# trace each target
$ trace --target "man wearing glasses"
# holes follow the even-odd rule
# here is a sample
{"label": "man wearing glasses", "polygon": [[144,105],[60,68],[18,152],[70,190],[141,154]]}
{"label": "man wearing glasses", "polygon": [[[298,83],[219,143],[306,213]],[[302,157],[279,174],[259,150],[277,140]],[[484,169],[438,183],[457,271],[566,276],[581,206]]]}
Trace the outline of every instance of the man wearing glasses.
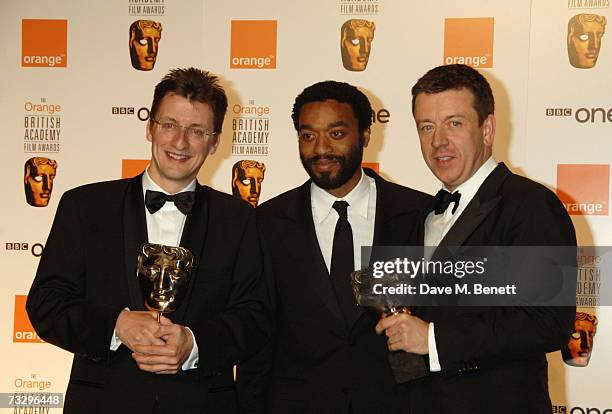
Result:
{"label": "man wearing glasses", "polygon": [[[156,87],[146,134],[152,150],[151,162],[147,170],[136,178],[86,185],[66,192],[62,198],[27,303],[29,317],[41,338],[75,354],[64,406],[65,412],[166,413],[192,412],[225,413],[237,412],[232,366],[255,352],[267,339],[270,328],[260,283],[261,265],[253,209],[238,199],[198,184],[196,177],[206,158],[216,151],[227,106],[227,98],[216,77],[197,68],[172,70]],[[182,246],[192,252],[195,261],[185,298],[175,311],[157,321],[157,313],[146,310],[136,274],[138,250],[146,242],[168,246]]]}

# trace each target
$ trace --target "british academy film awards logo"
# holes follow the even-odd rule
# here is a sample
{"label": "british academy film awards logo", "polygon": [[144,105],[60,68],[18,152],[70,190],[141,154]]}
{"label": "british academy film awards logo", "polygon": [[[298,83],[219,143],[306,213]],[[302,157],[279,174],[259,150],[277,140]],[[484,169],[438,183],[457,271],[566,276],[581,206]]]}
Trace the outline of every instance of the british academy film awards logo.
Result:
{"label": "british academy film awards logo", "polygon": [[257,207],[261,193],[263,180],[264,182],[266,168],[264,163],[253,160],[240,160],[233,165],[232,172],[231,186],[233,195],[247,202],[253,207]]}
{"label": "british academy film awards logo", "polygon": [[39,102],[26,101],[24,105],[24,143],[23,145],[25,153],[60,153],[61,118],[60,114],[62,109],[60,104],[47,102],[46,98],[41,98]]}
{"label": "british academy film awards logo", "polygon": [[275,69],[277,58],[277,20],[231,20],[230,69]]}
{"label": "british academy film awards logo", "polygon": [[340,48],[343,67],[347,70],[352,71],[364,71],[368,64],[376,27],[375,22],[362,19],[349,19],[341,25],[340,34]]}
{"label": "british academy film awards logo", "polygon": [[151,20],[136,20],[130,25],[129,32],[129,50],[132,67],[137,70],[144,71],[149,71],[153,69],[156,61],[163,28],[161,23]]}
{"label": "british academy film awards logo", "polygon": [[594,67],[597,62],[602,44],[602,39],[605,32],[607,21],[606,17],[601,15],[588,13],[580,13],[570,18],[567,31],[567,51],[570,65],[579,69],[589,69]]}
{"label": "british academy film awards logo", "polygon": [[570,215],[595,215],[604,216],[608,215],[609,185],[610,166],[607,164],[558,164],[557,169],[557,195]]}
{"label": "british academy film awards logo", "polygon": [[232,156],[269,156],[269,149],[270,107],[256,105],[254,100],[250,100],[248,105],[244,106],[238,103],[231,105],[232,119]]}
{"label": "british academy film awards logo", "polygon": [[576,304],[579,307],[593,307],[600,306],[601,302],[600,297],[602,279],[601,274],[602,259],[600,253],[596,247],[590,246],[579,246],[577,252],[577,267]]}
{"label": "british academy film awards logo", "polygon": [[609,8],[609,0],[567,0],[568,9],[590,9]]}
{"label": "british academy film awards logo", "polygon": [[55,68],[67,66],[67,20],[33,19],[22,19],[22,46],[21,67],[46,67]]}
{"label": "british academy film awards logo", "polygon": [[476,68],[493,68],[494,32],[494,17],[482,17],[480,18],[446,18],[444,26],[444,64],[464,64]]}
{"label": "british academy film awards logo", "polygon": [[165,4],[164,0],[128,0],[128,10],[130,16],[163,16],[165,11]]}
{"label": "british academy film awards logo", "polygon": [[340,15],[377,15],[379,11],[380,5],[379,0],[340,0],[339,3]]}

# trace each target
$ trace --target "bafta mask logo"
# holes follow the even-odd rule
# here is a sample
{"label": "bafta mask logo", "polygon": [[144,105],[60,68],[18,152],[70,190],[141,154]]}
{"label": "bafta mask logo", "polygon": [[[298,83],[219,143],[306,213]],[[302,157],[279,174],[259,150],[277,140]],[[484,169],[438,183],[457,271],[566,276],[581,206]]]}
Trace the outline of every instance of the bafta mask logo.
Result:
{"label": "bafta mask logo", "polygon": [[185,248],[146,243],[142,245],[138,256],[137,273],[146,307],[150,310],[166,313],[173,312],[179,307],[188,287],[191,274],[194,264],[193,254]]}
{"label": "bafta mask logo", "polygon": [[344,68],[350,71],[364,71],[368,64],[374,33],[376,27],[374,22],[361,19],[349,19],[341,26],[341,40],[340,44],[342,60]]}
{"label": "bafta mask logo", "polygon": [[572,334],[567,346],[562,351],[562,355],[565,363],[571,366],[582,367],[586,367],[589,362],[593,347],[593,340],[596,333],[597,323],[597,319],[595,315],[577,311],[576,315],[574,331]]}
{"label": "bafta mask logo", "polygon": [[24,185],[26,200],[29,205],[36,207],[46,207],[49,203],[53,187],[53,183],[56,175],[57,165],[56,161],[48,158],[40,157],[35,157],[27,160],[24,167]]}
{"label": "bafta mask logo", "polygon": [[254,207],[257,207],[259,198],[261,193],[261,187],[266,169],[263,163],[251,160],[241,160],[234,164],[232,171],[232,191],[233,195],[241,198],[246,201]]}
{"label": "bafta mask logo", "polygon": [[593,68],[597,62],[601,46],[602,38],[604,34],[607,21],[606,17],[594,14],[578,14],[570,19],[568,23],[567,44],[567,48],[570,64],[574,67],[584,69]]}
{"label": "bafta mask logo", "polygon": [[162,27],[161,23],[149,20],[137,20],[131,24],[129,32],[129,43],[131,63],[135,69],[143,71],[148,71],[153,70],[158,52],[158,45],[161,38]]}

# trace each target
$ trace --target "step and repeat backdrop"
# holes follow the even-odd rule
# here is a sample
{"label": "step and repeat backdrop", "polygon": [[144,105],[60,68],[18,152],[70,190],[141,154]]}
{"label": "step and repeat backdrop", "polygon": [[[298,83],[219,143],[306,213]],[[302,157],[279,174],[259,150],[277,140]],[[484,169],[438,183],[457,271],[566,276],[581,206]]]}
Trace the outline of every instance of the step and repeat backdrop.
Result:
{"label": "step and repeat backdrop", "polygon": [[[0,392],[65,392],[72,355],[41,341],[31,327],[23,307],[61,195],[66,190],[85,183],[132,176],[144,170],[151,151],[144,132],[155,84],[172,68],[196,66],[219,74],[230,99],[219,151],[205,162],[198,180],[256,205],[302,183],[307,178],[298,157],[297,140],[290,117],[294,97],[310,84],[329,79],[351,82],[365,92],[373,104],[372,138],[363,160],[388,179],[432,194],[439,186],[422,160],[410,106],[412,85],[425,71],[441,64],[464,63],[480,69],[493,86],[496,99],[497,131],[494,156],[515,170],[555,190],[574,221],[580,246],[612,245],[612,221],[609,213],[612,105],[612,41],[604,35],[611,11],[609,0],[480,0],[421,2],[378,0],[215,1],[211,0],[116,0],[100,2],[5,0],[0,6],[0,114],[3,130],[0,170],[3,194],[0,227],[0,258],[4,274],[0,283],[0,353],[1,357]],[[600,306],[601,258],[586,251],[581,253],[575,331],[564,351],[549,354],[549,382],[555,413],[612,413],[611,379],[612,365],[612,308]],[[0,412],[33,412],[3,408]]]}

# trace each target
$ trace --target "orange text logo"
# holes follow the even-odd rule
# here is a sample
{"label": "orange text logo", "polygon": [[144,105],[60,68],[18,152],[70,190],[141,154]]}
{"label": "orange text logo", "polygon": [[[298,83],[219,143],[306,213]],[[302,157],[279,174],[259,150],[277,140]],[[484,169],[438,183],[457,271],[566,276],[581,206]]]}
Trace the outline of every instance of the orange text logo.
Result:
{"label": "orange text logo", "polygon": [[376,172],[376,173],[380,175],[380,166],[378,162],[362,162],[361,166],[364,168],[369,168]]}
{"label": "orange text logo", "polygon": [[67,20],[22,19],[22,67],[67,67]]}
{"label": "orange text logo", "polygon": [[559,164],[557,167],[557,194],[563,204],[570,215],[608,215],[609,185],[610,166],[607,164]]}
{"label": "orange text logo", "polygon": [[231,23],[231,37],[230,68],[265,69],[276,69],[277,24],[277,20],[233,20]]}
{"label": "orange text logo", "polygon": [[494,22],[494,18],[490,17],[483,18],[449,18],[445,19],[444,43],[444,64],[465,64],[477,68],[491,68],[493,64]]}
{"label": "orange text logo", "polygon": [[13,342],[22,343],[40,343],[44,342],[37,335],[30,321],[26,312],[25,307],[27,296],[25,295],[15,295],[14,316],[14,327]]}
{"label": "orange text logo", "polygon": [[121,178],[131,178],[136,176],[142,173],[146,169],[150,162],[150,160],[126,159],[122,159],[122,174]]}

